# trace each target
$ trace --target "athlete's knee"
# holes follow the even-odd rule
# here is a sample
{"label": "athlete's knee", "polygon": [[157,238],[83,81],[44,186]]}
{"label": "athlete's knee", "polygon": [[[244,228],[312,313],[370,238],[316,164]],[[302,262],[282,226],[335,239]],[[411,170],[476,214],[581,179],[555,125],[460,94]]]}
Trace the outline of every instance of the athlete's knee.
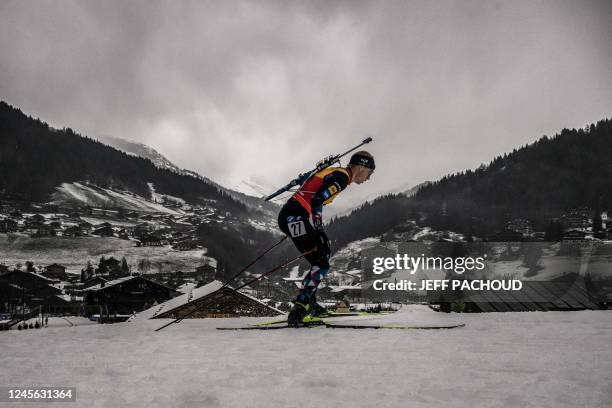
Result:
{"label": "athlete's knee", "polygon": [[329,271],[329,265],[325,266],[323,266],[313,265],[310,270],[309,274],[306,275],[309,280],[318,282],[325,276],[326,276]]}
{"label": "athlete's knee", "polygon": [[324,269],[329,270],[330,266],[328,258],[325,256],[320,256],[317,260],[316,264],[319,268],[323,270]]}
{"label": "athlete's knee", "polygon": [[329,272],[330,268],[328,264],[326,267],[322,267],[319,272],[321,277],[325,277]]}

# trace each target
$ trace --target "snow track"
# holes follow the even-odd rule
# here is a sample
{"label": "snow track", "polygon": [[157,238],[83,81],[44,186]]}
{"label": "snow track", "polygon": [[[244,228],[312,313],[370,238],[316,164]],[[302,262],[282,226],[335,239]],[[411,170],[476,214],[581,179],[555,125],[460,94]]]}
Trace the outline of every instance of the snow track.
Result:
{"label": "snow track", "polygon": [[[362,407],[412,407],[607,408],[612,406],[612,391],[609,380],[612,369],[612,313],[608,311],[507,313],[443,315],[422,307],[397,313],[393,319],[459,319],[467,324],[464,328],[440,331],[326,329],[255,331],[216,331],[216,327],[248,324],[266,319],[188,319],[155,334],[153,330],[168,320],[140,320],[121,324],[47,328],[39,330],[3,332],[0,337],[3,353],[0,383],[15,385],[40,384],[72,385],[77,387],[77,400],[71,407]],[[44,354],[34,357],[32,350],[39,350]]]}

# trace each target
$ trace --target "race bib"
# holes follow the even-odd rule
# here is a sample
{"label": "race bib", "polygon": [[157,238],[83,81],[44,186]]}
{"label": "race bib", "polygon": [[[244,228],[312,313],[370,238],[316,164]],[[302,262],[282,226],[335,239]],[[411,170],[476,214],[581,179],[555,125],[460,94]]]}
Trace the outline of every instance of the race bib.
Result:
{"label": "race bib", "polygon": [[304,221],[297,221],[299,222],[294,222],[286,224],[288,225],[288,226],[291,237],[298,237],[306,234],[306,230],[305,228]]}

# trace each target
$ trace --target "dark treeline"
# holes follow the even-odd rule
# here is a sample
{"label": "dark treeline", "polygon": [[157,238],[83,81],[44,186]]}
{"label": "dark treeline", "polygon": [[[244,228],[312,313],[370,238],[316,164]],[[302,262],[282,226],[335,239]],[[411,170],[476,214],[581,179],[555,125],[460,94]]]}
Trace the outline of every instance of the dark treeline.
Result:
{"label": "dark treeline", "polygon": [[536,230],[544,231],[552,218],[558,217],[572,208],[587,206],[596,211],[606,210],[612,197],[612,120],[603,120],[584,129],[565,129],[553,137],[544,136],[536,142],[494,159],[486,166],[447,176],[436,182],[421,188],[411,200],[415,209],[427,213],[429,222],[432,226],[443,225],[452,230],[484,236],[502,230],[507,220],[514,218],[522,218],[530,220]]}
{"label": "dark treeline", "polygon": [[202,199],[213,199],[218,201],[219,206],[229,211],[246,212],[246,207],[215,187],[197,178],[158,168],[149,160],[129,155],[92,139],[79,135],[69,128],[60,130],[52,128],[46,123],[28,116],[4,102],[0,101],[0,185],[0,190],[25,200],[41,202],[47,201],[55,188],[65,182],[88,181],[100,186],[126,189],[140,195],[150,198],[148,182],[154,183],[157,192],[183,198],[192,204]]}
{"label": "dark treeline", "polygon": [[371,202],[367,202],[360,207],[352,211],[348,216],[332,219],[327,228],[328,234],[335,248],[340,248],[353,241],[363,239],[369,237],[380,235],[397,225],[407,220],[415,217],[415,214],[410,208],[408,199],[403,194],[389,194],[378,198]]}
{"label": "dark treeline", "polygon": [[[266,231],[259,230],[247,224],[229,224],[217,222],[201,223],[197,230],[198,239],[207,249],[206,255],[217,259],[217,279],[224,280],[228,279],[239,271],[281,238]],[[276,251],[258,262],[249,269],[250,272],[264,272],[279,263],[282,259]]]}
{"label": "dark treeline", "polygon": [[470,170],[446,176],[436,182],[423,186],[411,199],[399,194],[382,197],[355,210],[349,215],[332,221],[329,227],[330,234],[339,245],[353,240],[380,234],[408,219],[420,219],[423,224],[441,230],[450,230],[483,237],[491,236],[505,228],[506,222],[514,218],[524,218],[531,222],[535,230],[545,231],[550,227],[551,219],[559,217],[565,212],[573,208],[588,206],[595,212],[607,210],[612,199],[612,120],[602,120],[583,129],[565,129],[553,137],[544,136],[536,142],[499,157],[475,170]]}

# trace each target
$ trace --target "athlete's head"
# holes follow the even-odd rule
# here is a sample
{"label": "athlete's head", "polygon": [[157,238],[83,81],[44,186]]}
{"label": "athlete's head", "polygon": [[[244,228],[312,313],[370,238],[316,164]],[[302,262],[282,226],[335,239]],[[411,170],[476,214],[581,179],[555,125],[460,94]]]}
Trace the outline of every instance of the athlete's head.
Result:
{"label": "athlete's head", "polygon": [[349,162],[348,168],[351,170],[352,176],[352,181],[358,184],[360,184],[368,180],[373,172],[375,168],[375,164],[373,156],[369,152],[365,151],[360,151],[354,154],[353,154]]}

